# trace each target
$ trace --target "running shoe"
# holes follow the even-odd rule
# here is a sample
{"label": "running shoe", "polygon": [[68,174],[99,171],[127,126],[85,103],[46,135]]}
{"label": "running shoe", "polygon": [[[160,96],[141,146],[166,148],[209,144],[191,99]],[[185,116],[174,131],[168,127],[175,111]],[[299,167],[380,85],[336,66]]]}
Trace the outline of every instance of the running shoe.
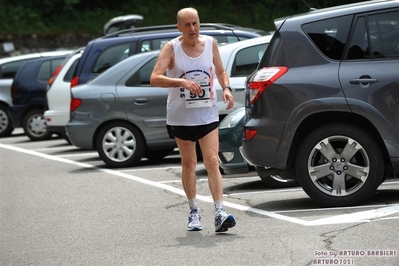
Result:
{"label": "running shoe", "polygon": [[223,208],[220,209],[217,209],[215,213],[215,232],[224,232],[228,230],[228,228],[231,228],[235,226],[236,225],[236,221],[232,214],[227,214]]}
{"label": "running shoe", "polygon": [[187,231],[198,231],[202,230],[201,222],[201,218],[200,209],[198,208],[190,211],[188,218],[188,222]]}

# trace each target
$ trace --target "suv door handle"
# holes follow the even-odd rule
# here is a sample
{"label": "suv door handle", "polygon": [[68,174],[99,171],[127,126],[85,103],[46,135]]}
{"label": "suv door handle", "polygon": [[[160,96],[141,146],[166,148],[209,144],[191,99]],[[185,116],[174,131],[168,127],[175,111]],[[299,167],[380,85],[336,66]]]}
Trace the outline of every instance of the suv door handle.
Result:
{"label": "suv door handle", "polygon": [[378,79],[372,78],[361,78],[357,79],[352,79],[349,81],[351,85],[352,84],[359,84],[366,85],[371,83],[375,83],[378,82]]}

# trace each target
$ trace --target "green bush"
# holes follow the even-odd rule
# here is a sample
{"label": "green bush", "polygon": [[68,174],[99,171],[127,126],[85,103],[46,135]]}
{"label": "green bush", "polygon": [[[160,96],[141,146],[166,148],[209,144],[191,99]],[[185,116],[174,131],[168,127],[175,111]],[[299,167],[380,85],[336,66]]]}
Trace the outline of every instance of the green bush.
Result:
{"label": "green bush", "polygon": [[[278,17],[305,12],[309,10],[303,1],[274,0],[256,1],[226,0],[195,2],[175,0],[161,0],[153,1],[129,0],[119,3],[109,0],[26,0],[12,1],[0,0],[0,34],[14,35],[41,34],[78,33],[97,34],[102,31],[103,25],[110,19],[117,16],[128,14],[141,14],[144,18],[141,26],[165,24],[176,24],[175,14],[181,7],[191,6],[197,8],[202,22],[223,22],[267,30],[274,30],[273,20]],[[310,2],[313,6],[318,8],[340,4],[360,1],[318,0]]]}

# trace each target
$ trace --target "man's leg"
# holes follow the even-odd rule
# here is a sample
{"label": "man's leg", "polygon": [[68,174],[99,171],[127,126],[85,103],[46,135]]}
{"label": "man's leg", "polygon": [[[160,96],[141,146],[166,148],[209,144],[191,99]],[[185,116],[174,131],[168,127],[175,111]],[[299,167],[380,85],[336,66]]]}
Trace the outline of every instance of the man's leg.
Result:
{"label": "man's leg", "polygon": [[222,176],[219,169],[218,152],[219,148],[219,137],[218,128],[217,128],[199,140],[200,145],[203,156],[203,160],[208,174],[209,185],[215,204],[215,224],[214,222],[216,232],[224,232],[236,225],[236,221],[233,215],[226,213],[223,207],[223,181]]}
{"label": "man's leg", "polygon": [[209,187],[214,201],[219,200],[223,200],[223,181],[221,173],[220,173],[218,157],[219,146],[219,142],[218,127],[212,131],[199,140],[200,145],[203,157],[204,164],[207,171],[209,183]]}
{"label": "man's leg", "polygon": [[195,145],[195,142],[188,140],[182,140],[178,138],[175,138],[177,143],[181,159],[182,171],[182,182],[184,190],[188,199],[192,199],[192,198],[196,197],[196,176],[195,172],[197,161]]}
{"label": "man's leg", "polygon": [[180,153],[181,158],[182,172],[182,182],[184,190],[189,201],[190,208],[190,212],[188,216],[188,220],[187,231],[197,231],[202,230],[201,221],[201,215],[200,210],[196,203],[196,176],[195,172],[197,161],[195,146],[195,142],[188,140],[183,140],[176,138],[177,145]]}

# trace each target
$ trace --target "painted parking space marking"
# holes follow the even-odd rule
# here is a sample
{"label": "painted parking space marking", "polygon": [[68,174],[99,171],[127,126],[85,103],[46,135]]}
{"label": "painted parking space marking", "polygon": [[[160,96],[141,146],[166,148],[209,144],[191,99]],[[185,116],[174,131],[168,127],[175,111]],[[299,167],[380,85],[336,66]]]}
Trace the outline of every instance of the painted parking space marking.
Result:
{"label": "painted parking space marking", "polygon": [[369,222],[377,220],[380,218],[392,215],[399,213],[399,204],[393,204],[386,207],[364,211],[334,216],[311,221],[308,222],[307,226],[322,225],[340,224],[345,223],[356,223]]}
{"label": "painted parking space marking", "polygon": [[[311,221],[308,221],[284,215],[277,212],[272,212],[246,206],[226,201],[223,202],[225,206],[242,211],[254,213],[306,226],[312,226],[336,224],[351,223],[359,223],[370,222],[390,218],[396,219],[398,217],[387,217],[399,213],[399,204],[394,204],[371,210],[352,213],[334,216]],[[160,182],[156,182],[115,170],[99,168],[91,164],[78,162],[56,156],[46,154],[21,148],[3,144],[0,143],[0,148],[2,148],[36,156],[51,160],[74,165],[86,168],[94,168],[99,171],[124,178],[144,184],[163,189],[185,197],[185,194],[183,190]],[[212,197],[199,195],[198,194],[197,199],[204,202],[213,203]]]}

